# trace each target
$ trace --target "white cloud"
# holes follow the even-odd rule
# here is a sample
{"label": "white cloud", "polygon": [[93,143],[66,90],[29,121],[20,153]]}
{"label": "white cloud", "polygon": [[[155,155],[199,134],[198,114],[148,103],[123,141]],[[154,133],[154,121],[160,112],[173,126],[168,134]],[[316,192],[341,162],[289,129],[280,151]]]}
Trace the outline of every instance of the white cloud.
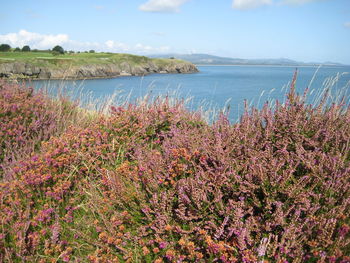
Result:
{"label": "white cloud", "polygon": [[283,0],[282,4],[283,3],[286,4],[299,5],[308,3],[312,2],[323,1],[325,0]]}
{"label": "white cloud", "polygon": [[35,33],[24,30],[21,30],[17,33],[11,33],[4,35],[0,35],[0,42],[9,44],[15,47],[21,47],[25,45],[29,45],[33,48],[42,49],[52,48],[56,45],[62,45],[69,42],[69,38],[67,34],[48,35]]}
{"label": "white cloud", "polygon": [[180,11],[179,7],[190,0],[149,0],[149,1],[139,6],[140,11],[151,12],[170,13],[178,12]]}
{"label": "white cloud", "polygon": [[300,5],[315,2],[328,1],[326,0],[233,0],[232,5],[232,7],[236,9],[245,10],[257,8],[266,5],[270,5],[275,4],[279,5],[283,4],[288,5]]}
{"label": "white cloud", "polygon": [[33,49],[52,49],[56,45],[61,45],[65,50],[85,51],[90,50],[115,52],[128,53],[142,54],[159,53],[163,53],[169,51],[171,47],[164,46],[158,47],[154,47],[147,45],[139,43],[132,45],[120,42],[113,40],[109,40],[103,43],[97,42],[83,42],[69,39],[69,36],[65,34],[51,35],[41,34],[37,33],[29,32],[25,30],[21,30],[17,33],[11,33],[3,35],[0,35],[0,44],[4,43],[9,45],[13,47],[22,47],[25,45],[29,45]]}
{"label": "white cloud", "polygon": [[243,10],[251,9],[259,7],[265,5],[270,5],[272,4],[272,0],[233,0],[232,5],[233,8]]}
{"label": "white cloud", "polygon": [[344,22],[344,26],[348,28],[350,28],[350,22],[346,22],[345,24]]}
{"label": "white cloud", "polygon": [[107,48],[112,51],[117,50],[122,52],[126,52],[130,50],[129,46],[123,43],[111,40],[109,40],[104,43]]}
{"label": "white cloud", "polygon": [[154,53],[161,53],[168,52],[170,49],[171,48],[167,46],[163,46],[156,48],[152,47],[148,45],[144,45],[139,43],[134,46],[134,50],[136,50],[141,53],[149,53],[147,54]]}

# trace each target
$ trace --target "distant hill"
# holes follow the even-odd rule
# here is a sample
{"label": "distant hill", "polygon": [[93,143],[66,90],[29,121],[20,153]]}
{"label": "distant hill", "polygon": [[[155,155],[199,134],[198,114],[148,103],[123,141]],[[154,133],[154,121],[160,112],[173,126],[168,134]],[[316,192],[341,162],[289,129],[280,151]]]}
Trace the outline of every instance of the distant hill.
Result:
{"label": "distant hill", "polygon": [[314,65],[318,65],[322,64],[324,65],[343,66],[339,63],[330,62],[320,63],[314,62],[308,63],[296,61],[289,59],[285,58],[275,59],[245,59],[237,58],[223,57],[206,54],[174,54],[168,53],[170,54],[160,54],[148,56],[155,58],[174,58],[188,61],[198,65],[284,65],[297,66],[304,65],[302,66]]}

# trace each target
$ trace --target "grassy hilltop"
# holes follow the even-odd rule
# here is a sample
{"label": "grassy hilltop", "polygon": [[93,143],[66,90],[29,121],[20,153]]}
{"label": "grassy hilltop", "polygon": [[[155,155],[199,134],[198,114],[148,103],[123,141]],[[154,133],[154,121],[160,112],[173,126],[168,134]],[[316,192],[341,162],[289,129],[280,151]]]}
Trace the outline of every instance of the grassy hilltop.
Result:
{"label": "grassy hilltop", "polygon": [[16,84],[0,81],[0,262],[204,262],[272,262],[276,263],[297,262],[331,262],[344,263],[350,260],[350,109],[342,104],[309,106],[294,92],[295,78],[286,102],[272,110],[268,104],[261,110],[247,111],[238,124],[230,124],[225,115],[220,115],[216,123],[210,124],[203,120],[199,112],[189,112],[181,102],[173,102],[166,98],[147,103],[111,107],[108,115],[83,110],[64,98],[50,99],[44,94]]}
{"label": "grassy hilltop", "polygon": [[0,63],[4,63],[12,61],[25,62],[31,63],[36,66],[45,66],[49,65],[53,66],[66,63],[68,62],[78,66],[88,64],[96,64],[96,65],[113,63],[118,64],[128,61],[132,65],[140,65],[144,63],[152,62],[156,64],[165,64],[171,61],[176,62],[183,62],[182,60],[172,59],[152,59],[147,57],[121,53],[83,53],[85,52],[77,53],[67,53],[59,55],[55,55],[51,52],[41,52],[43,51],[35,52],[0,52]]}
{"label": "grassy hilltop", "polygon": [[116,77],[126,75],[144,75],[152,73],[190,73],[198,71],[196,67],[191,63],[182,60],[172,59],[161,59],[135,55],[118,53],[67,53],[56,55],[52,52],[35,52],[0,52],[0,77],[26,78],[43,79],[61,79],[66,78],[70,79],[85,78],[93,78]]}

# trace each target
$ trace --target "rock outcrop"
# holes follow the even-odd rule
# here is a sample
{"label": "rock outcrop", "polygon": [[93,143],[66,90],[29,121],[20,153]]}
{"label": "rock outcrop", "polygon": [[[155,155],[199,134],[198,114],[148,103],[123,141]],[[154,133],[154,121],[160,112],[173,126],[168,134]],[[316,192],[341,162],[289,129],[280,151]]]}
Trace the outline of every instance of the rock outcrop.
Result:
{"label": "rock outcrop", "polygon": [[174,62],[157,65],[152,62],[140,65],[133,65],[127,62],[123,62],[119,64],[107,63],[109,64],[88,64],[81,66],[72,65],[68,64],[57,67],[52,66],[48,67],[44,66],[37,66],[30,63],[18,62],[0,63],[0,78],[35,79],[81,79],[104,78],[111,78],[123,76],[140,76],[155,73],[191,73],[198,72],[198,70],[194,64],[187,62],[175,62]]}

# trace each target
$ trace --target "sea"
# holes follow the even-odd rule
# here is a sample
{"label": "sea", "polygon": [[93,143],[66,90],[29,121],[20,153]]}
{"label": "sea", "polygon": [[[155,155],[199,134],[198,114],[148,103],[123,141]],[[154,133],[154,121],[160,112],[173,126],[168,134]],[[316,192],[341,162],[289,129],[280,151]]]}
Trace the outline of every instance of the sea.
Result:
{"label": "sea", "polygon": [[307,102],[316,105],[321,99],[323,94],[327,91],[332,102],[339,101],[344,95],[346,104],[350,102],[350,66],[302,66],[298,67],[288,66],[211,66],[197,66],[199,72],[190,74],[154,74],[143,76],[130,76],[109,79],[71,80],[33,81],[29,84],[37,88],[46,88],[50,93],[64,92],[74,99],[79,98],[83,106],[104,104],[109,103],[120,105],[124,103],[134,103],[141,98],[146,98],[150,101],[159,96],[163,97],[167,96],[176,100],[184,100],[189,110],[201,110],[209,121],[213,120],[218,113],[222,111],[228,112],[229,117],[232,122],[238,122],[244,110],[244,104],[250,107],[261,108],[267,101],[273,108],[277,101],[284,103],[294,75],[297,71],[296,90],[301,95],[307,90]]}

